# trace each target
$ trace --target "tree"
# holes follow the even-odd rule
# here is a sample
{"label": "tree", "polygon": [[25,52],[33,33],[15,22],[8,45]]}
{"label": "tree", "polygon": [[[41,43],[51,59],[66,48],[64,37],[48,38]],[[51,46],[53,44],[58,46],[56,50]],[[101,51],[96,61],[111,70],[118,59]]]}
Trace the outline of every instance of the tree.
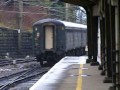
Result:
{"label": "tree", "polygon": [[8,5],[9,6],[13,4],[14,2],[14,0],[4,0],[7,6]]}
{"label": "tree", "polygon": [[76,22],[83,24],[87,24],[87,20],[86,22],[87,19],[86,12],[84,8],[82,7],[78,7],[76,11]]}

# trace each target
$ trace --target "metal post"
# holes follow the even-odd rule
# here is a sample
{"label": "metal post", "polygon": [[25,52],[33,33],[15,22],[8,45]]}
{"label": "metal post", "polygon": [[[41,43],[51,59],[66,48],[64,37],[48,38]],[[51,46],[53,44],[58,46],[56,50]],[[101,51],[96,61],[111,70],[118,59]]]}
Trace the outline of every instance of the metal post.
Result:
{"label": "metal post", "polygon": [[114,86],[110,87],[110,90],[112,87],[113,90],[117,90],[115,89],[116,85],[116,65],[115,61],[116,63],[116,58],[115,53],[116,55],[115,50],[115,6],[112,6],[111,4],[111,0],[109,0],[109,9],[110,13],[109,11],[110,19],[110,28],[109,33],[110,31],[111,46],[111,53],[110,51],[111,56],[111,60],[110,64],[111,62],[112,72],[112,81],[113,85]]}
{"label": "metal post", "polygon": [[116,59],[118,63],[117,62],[116,70],[117,72],[115,73],[118,73],[117,79],[117,83],[118,87],[117,90],[120,90],[120,0],[118,0],[118,9],[115,11],[119,13],[118,14],[117,18],[118,16],[117,21],[117,26],[118,24],[116,31],[117,29],[116,34],[117,32],[116,39],[117,37],[116,42],[116,49],[118,52],[116,55],[117,58]]}
{"label": "metal post", "polygon": [[93,54],[92,49],[93,44],[92,46],[93,42],[92,44],[92,8],[90,6],[87,10],[86,8],[87,16],[87,36],[88,44],[87,42],[88,46],[88,58],[86,62],[89,63],[92,61]]}
{"label": "metal post", "polygon": [[116,90],[120,90],[120,70],[119,72],[120,68],[119,64],[120,65],[119,63],[120,61],[119,62],[120,58],[119,56],[120,56],[119,54],[120,52],[119,53],[120,48],[119,44],[120,46],[120,40],[119,42],[120,38],[119,39],[120,35],[120,29],[119,25],[120,21],[119,20],[119,16],[120,14],[118,13],[120,9],[120,8],[116,7],[115,12],[115,43],[116,47],[115,45],[116,55],[116,68],[115,66],[116,71],[116,75],[115,80],[116,78],[115,82],[116,81],[115,83],[117,87],[116,86]]}
{"label": "metal post", "polygon": [[104,27],[104,19],[101,15],[100,20],[100,32],[101,38],[100,36],[101,42],[100,48],[101,50],[100,56],[102,57],[100,57],[101,61],[101,64],[99,66],[99,70],[103,70],[104,68],[104,64],[105,60],[104,59],[105,53],[104,49],[105,43],[104,44],[105,40]]}
{"label": "metal post", "polygon": [[100,26],[101,40],[101,56],[100,54],[101,58],[101,65],[99,66],[99,70],[102,70],[101,75],[105,75],[105,70],[106,70],[105,66],[106,62],[105,59],[106,55],[105,50],[106,49],[105,44],[105,15],[104,11],[105,13],[104,8],[105,4],[104,6],[104,1],[102,0],[101,3],[101,9],[100,14],[101,12],[100,21]]}
{"label": "metal post", "polygon": [[101,75],[105,75],[106,67],[106,62],[107,64],[106,57],[106,45],[105,42],[106,42],[105,38],[106,40],[105,35],[105,18],[103,16],[102,21],[102,33],[101,37],[102,35],[101,39],[102,37],[101,42],[101,60],[102,70]]}
{"label": "metal post", "polygon": [[111,44],[110,31],[110,21],[109,8],[108,9],[109,6],[107,0],[104,0],[105,6],[105,36],[106,40],[105,38],[106,42],[105,40],[106,50],[105,49],[106,53],[106,56],[107,54],[106,58],[105,58],[107,62],[106,67],[107,72],[106,73],[107,77],[105,78],[104,83],[112,83],[112,71],[111,58]]}
{"label": "metal post", "polygon": [[93,66],[99,65],[98,61],[97,63],[97,59],[98,47],[98,42],[97,44],[98,38],[97,39],[98,35],[98,16],[93,16],[92,19],[93,24],[92,25],[92,36],[93,50],[93,59],[91,63],[92,67]]}
{"label": "metal post", "polygon": [[22,15],[23,11],[23,1],[22,0],[18,0],[19,12],[19,24],[18,37],[18,50],[20,53],[21,49],[21,41],[22,43],[21,38],[22,33],[23,27],[22,29],[23,21],[23,13]]}

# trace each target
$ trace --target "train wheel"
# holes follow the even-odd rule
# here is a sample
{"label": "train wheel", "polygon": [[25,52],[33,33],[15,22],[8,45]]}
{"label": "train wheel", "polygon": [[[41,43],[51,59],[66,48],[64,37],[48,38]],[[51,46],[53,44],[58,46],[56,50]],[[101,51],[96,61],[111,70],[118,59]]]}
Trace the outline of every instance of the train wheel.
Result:
{"label": "train wheel", "polygon": [[41,67],[43,67],[43,60],[41,58],[40,63]]}
{"label": "train wheel", "polygon": [[43,61],[40,55],[37,55],[36,57],[38,63],[39,61],[41,68],[43,65]]}

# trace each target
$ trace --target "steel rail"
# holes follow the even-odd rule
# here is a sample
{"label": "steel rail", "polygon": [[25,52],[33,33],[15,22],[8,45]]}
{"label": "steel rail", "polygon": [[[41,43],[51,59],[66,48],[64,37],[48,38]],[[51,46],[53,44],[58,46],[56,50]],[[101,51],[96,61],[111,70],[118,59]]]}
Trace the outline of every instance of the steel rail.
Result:
{"label": "steel rail", "polygon": [[[36,73],[32,74],[34,70],[35,71],[37,68],[39,68],[39,67],[35,67],[35,68],[33,68],[33,69],[29,70],[19,76],[16,79],[10,82],[11,82],[1,87],[0,87],[0,90],[8,90],[9,88],[18,84],[22,83],[22,82],[25,82],[30,80],[36,77],[36,76],[46,73],[48,71],[48,68],[42,68],[40,69],[41,70],[36,72]],[[30,75],[29,74],[30,74]],[[28,76],[29,75],[29,76]]]}

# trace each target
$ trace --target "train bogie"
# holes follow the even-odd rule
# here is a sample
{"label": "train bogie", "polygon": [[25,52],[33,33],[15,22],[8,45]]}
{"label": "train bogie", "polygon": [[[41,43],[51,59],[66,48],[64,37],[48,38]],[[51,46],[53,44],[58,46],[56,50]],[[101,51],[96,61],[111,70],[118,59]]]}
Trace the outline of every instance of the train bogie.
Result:
{"label": "train bogie", "polygon": [[[37,59],[41,64],[42,65],[44,65],[44,60],[47,64],[52,65],[56,63],[56,62],[66,55],[82,55],[82,50],[84,51],[83,49],[86,45],[86,36],[87,34],[86,25],[77,24],[63,21],[52,19],[44,19],[37,22],[33,25],[34,43],[34,48]],[[84,37],[83,35],[84,33]],[[79,54],[80,52],[81,54]]]}

